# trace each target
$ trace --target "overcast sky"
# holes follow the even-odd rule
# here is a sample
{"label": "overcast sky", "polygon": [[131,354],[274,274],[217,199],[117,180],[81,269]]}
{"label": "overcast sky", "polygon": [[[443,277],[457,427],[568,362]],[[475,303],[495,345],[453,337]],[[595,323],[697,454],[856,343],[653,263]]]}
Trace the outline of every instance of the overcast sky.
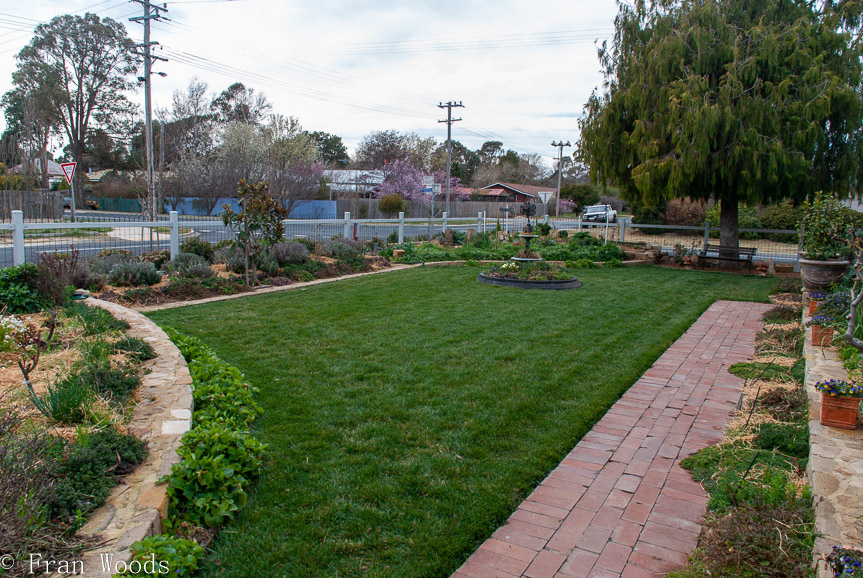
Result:
{"label": "overcast sky", "polygon": [[[155,53],[170,59],[153,69],[167,73],[167,78],[153,77],[154,108],[169,107],[173,91],[183,89],[194,75],[206,82],[213,94],[238,81],[266,95],[278,113],[297,117],[304,128],[341,135],[351,153],[365,134],[379,130],[411,131],[446,140],[445,110],[437,109],[438,102],[461,101],[466,107],[453,112],[465,120],[453,124],[453,138],[476,150],[485,140],[499,140],[519,152],[555,156],[552,140],[577,140],[577,120],[591,91],[602,82],[595,44],[611,37],[617,8],[614,0],[461,0],[317,0],[313,2],[287,2],[271,0],[190,0],[167,3],[169,21],[153,24],[152,36],[164,49]],[[123,22],[134,40],[141,42],[143,26],[127,20],[144,12],[140,5],[121,0],[30,0],[13,2],[6,0],[0,10],[0,93],[9,90],[17,52],[30,41],[34,26],[59,14],[92,12]],[[132,97],[143,106],[143,90]]]}

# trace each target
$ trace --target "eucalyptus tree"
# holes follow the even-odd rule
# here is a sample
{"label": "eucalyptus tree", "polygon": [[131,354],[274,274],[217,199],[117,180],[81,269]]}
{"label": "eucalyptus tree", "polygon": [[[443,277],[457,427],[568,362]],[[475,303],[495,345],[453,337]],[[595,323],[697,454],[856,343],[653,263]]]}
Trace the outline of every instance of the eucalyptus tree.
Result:
{"label": "eucalyptus tree", "polygon": [[621,2],[611,47],[604,43],[598,52],[605,77],[603,91],[595,90],[588,102],[581,127],[580,158],[589,164],[593,181],[617,184],[624,198],[652,207],[669,198],[712,199],[721,203],[721,245],[725,254],[735,252],[738,245],[738,203],[769,203],[788,198],[799,200],[822,188],[841,194],[856,188],[863,167],[861,77],[861,3],[801,0],[636,0],[632,5]]}
{"label": "eucalyptus tree", "polygon": [[[134,46],[123,25],[113,20],[88,13],[84,16],[64,15],[55,17],[47,23],[38,25],[30,42],[16,57],[18,62],[13,80],[18,87],[39,86],[48,96],[70,145],[74,160],[82,164],[88,132],[91,128],[100,128],[111,134],[126,134],[131,126],[136,108],[124,94],[135,86],[131,80],[137,69],[139,58],[133,51]],[[75,190],[80,193],[83,189],[83,176],[81,171],[75,171]]]}

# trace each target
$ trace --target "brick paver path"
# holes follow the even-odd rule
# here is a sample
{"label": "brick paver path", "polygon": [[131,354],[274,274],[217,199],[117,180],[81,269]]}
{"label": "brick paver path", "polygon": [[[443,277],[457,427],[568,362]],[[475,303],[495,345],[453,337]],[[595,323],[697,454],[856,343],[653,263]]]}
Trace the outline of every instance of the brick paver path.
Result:
{"label": "brick paver path", "polygon": [[734,414],[743,380],[728,373],[726,368],[753,355],[755,335],[762,328],[761,315],[771,306],[762,304],[720,301],[712,305],[621,398],[509,518],[453,576],[488,577],[527,576],[535,578],[556,576],[595,577],[657,577],[686,563],[688,553],[696,547],[707,500],[707,494],[678,463],[680,459],[722,439],[725,426]]}

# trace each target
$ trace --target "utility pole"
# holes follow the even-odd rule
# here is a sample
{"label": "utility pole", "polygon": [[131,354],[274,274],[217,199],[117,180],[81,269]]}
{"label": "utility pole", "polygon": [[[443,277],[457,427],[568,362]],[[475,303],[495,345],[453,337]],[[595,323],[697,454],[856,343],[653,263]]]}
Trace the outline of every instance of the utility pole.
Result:
{"label": "utility pole", "polygon": [[[166,58],[152,55],[151,46],[160,44],[150,40],[150,20],[161,20],[161,11],[167,11],[166,4],[160,6],[152,4],[147,0],[130,0],[142,5],[144,9],[143,16],[130,18],[129,21],[142,21],[144,26],[144,39],[142,44],[138,44],[134,48],[143,48],[143,52],[138,54],[144,57],[144,76],[137,79],[145,84],[145,128],[146,170],[150,219],[155,222],[156,214],[156,199],[154,179],[154,160],[153,145],[152,122],[151,81],[153,61],[159,60],[167,62]],[[167,76],[162,72],[158,72],[160,76]]]}
{"label": "utility pole", "polygon": [[557,142],[552,141],[551,146],[559,147],[558,162],[558,180],[556,196],[555,211],[555,217],[559,216],[560,192],[561,188],[562,168],[562,151],[563,147],[570,147],[571,145],[568,140],[565,144],[563,141]]}
{"label": "utility pole", "polygon": [[452,119],[452,108],[464,108],[462,102],[455,103],[454,101],[450,101],[445,104],[439,103],[438,108],[447,108],[447,119],[438,121],[440,123],[447,123],[447,147],[446,170],[446,212],[451,215],[450,198],[451,150],[451,128],[453,123],[463,120],[460,118]]}

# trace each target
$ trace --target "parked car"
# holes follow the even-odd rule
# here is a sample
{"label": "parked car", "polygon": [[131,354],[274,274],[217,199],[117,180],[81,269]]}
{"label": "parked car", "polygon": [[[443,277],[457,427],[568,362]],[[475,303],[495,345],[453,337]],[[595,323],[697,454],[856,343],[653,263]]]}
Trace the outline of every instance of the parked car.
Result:
{"label": "parked car", "polygon": [[582,221],[587,222],[603,222],[616,223],[617,219],[617,212],[609,205],[593,205],[586,208],[582,216]]}
{"label": "parked car", "polygon": [[[98,202],[92,199],[85,198],[84,202],[86,207],[93,210],[98,210],[99,208]],[[63,196],[63,208],[67,210],[71,209],[72,200],[71,196]]]}

